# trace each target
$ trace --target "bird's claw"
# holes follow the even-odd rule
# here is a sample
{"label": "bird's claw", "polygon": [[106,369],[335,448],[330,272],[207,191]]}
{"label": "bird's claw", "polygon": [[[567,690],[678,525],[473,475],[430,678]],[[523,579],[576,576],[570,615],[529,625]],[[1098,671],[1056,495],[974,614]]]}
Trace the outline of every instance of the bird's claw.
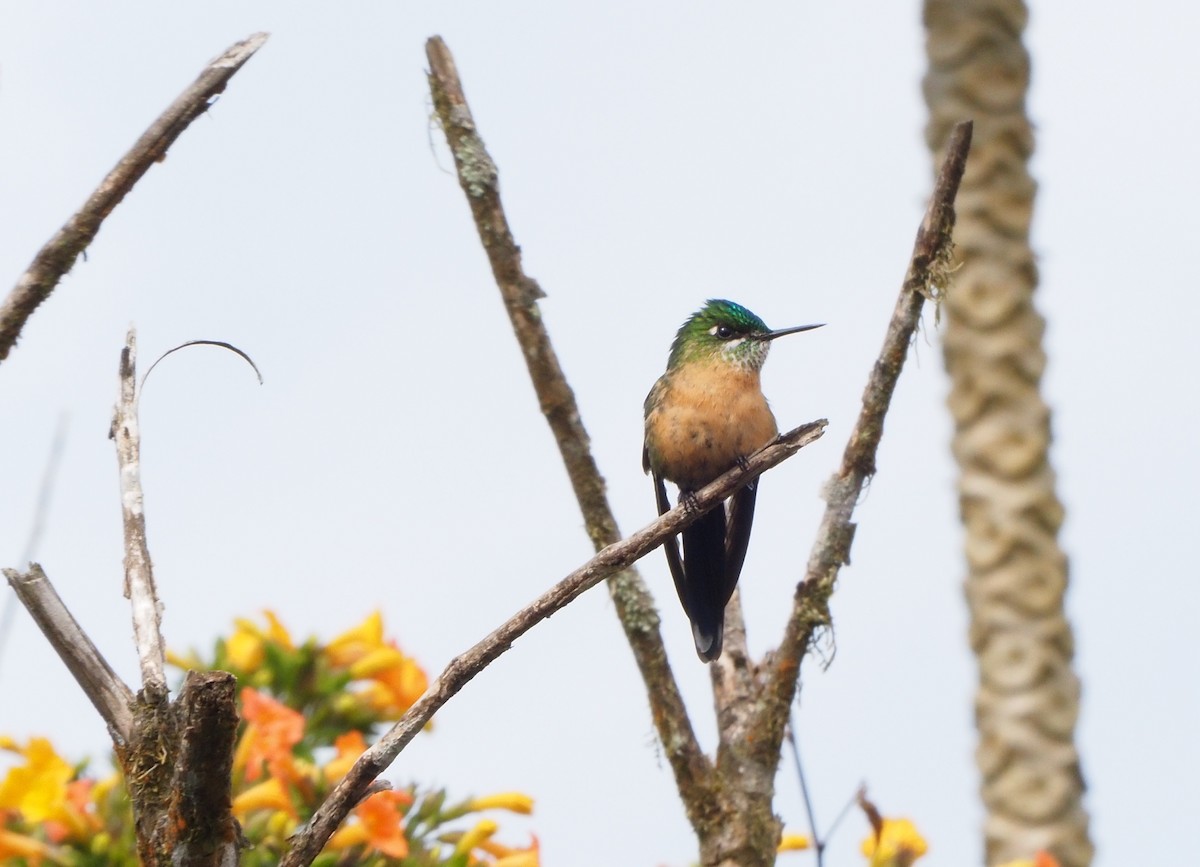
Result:
{"label": "bird's claw", "polygon": [[698,500],[695,491],[680,491],[680,502],[688,514],[693,514],[699,511]]}

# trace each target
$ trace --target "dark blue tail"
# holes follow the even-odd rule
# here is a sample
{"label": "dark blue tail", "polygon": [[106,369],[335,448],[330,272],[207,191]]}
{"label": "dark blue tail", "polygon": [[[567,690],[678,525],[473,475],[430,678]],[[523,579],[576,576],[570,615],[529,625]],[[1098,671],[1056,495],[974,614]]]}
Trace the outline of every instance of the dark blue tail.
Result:
{"label": "dark blue tail", "polygon": [[682,602],[692,624],[694,641],[699,656],[705,663],[717,659],[721,654],[723,636],[724,612],[731,591],[726,570],[726,516],[723,504],[719,504],[709,512],[682,532],[684,585]]}

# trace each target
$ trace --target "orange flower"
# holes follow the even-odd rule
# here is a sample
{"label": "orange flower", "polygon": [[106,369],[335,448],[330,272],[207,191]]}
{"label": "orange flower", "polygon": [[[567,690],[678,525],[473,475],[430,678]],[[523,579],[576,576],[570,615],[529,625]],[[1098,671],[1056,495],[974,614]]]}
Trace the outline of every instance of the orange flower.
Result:
{"label": "orange flower", "polygon": [[333,834],[326,845],[327,849],[338,851],[355,846],[366,846],[390,857],[400,859],[406,857],[409,852],[408,842],[404,834],[403,817],[399,807],[411,805],[413,798],[408,792],[384,791],[372,795],[354,809],[354,821],[345,825]]}
{"label": "orange flower", "polygon": [[412,804],[413,798],[409,793],[401,791],[383,791],[372,795],[356,808],[355,812],[368,834],[367,842],[371,847],[388,856],[395,858],[403,858],[408,855],[409,849],[407,840],[404,835],[403,816],[400,810],[401,806],[407,807]]}
{"label": "orange flower", "polygon": [[242,715],[248,724],[235,755],[234,766],[244,770],[246,780],[253,782],[261,777],[264,765],[272,776],[282,780],[293,779],[298,775],[294,765],[292,749],[303,737],[305,719],[302,715],[272,698],[248,687],[242,690]]}
{"label": "orange flower", "polygon": [[44,857],[59,862],[53,849],[48,845],[33,838],[0,828],[0,859],[5,860],[9,858],[23,858],[33,865],[39,864]]}
{"label": "orange flower", "polygon": [[327,782],[333,783],[345,776],[358,758],[367,748],[363,734],[357,730],[353,730],[337,737],[334,744],[338,755],[323,767],[323,774]]}
{"label": "orange flower", "polygon": [[1052,855],[1044,851],[1038,851],[1032,859],[1020,859],[1015,861],[1007,862],[999,867],[1060,867],[1059,861]]}

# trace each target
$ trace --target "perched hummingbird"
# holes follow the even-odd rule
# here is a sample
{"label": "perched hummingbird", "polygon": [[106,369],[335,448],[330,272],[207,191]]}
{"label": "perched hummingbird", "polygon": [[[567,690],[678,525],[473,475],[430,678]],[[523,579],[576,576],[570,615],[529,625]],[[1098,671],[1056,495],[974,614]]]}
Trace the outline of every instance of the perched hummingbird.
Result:
{"label": "perched hummingbird", "polygon": [[[646,397],[643,469],[652,474],[659,514],[670,510],[664,480],[677,484],[682,502],[778,436],[776,421],[761,390],[760,372],[773,339],[822,326],[808,325],[772,331],[750,310],[728,300],[710,300],[680,327],[672,344],[666,370]],[[663,546],[677,592],[691,623],[697,653],[705,663],[717,659],[721,654],[725,607],[736,586],[748,547],[756,498],[757,479],[684,530],[682,558],[674,536]]]}

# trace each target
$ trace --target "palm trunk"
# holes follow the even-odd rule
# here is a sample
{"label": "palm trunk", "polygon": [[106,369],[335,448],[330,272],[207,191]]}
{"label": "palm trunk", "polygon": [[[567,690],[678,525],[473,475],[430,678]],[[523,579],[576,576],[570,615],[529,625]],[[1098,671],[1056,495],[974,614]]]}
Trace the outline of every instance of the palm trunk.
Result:
{"label": "palm trunk", "polygon": [[945,304],[944,360],[952,381],[948,403],[956,425],[952,449],[960,468],[959,490],[968,572],[965,588],[971,615],[970,640],[980,665],[976,712],[987,865],[1030,856],[1040,848],[1053,853],[1065,867],[1086,867],[1094,855],[1082,800],[1084,787],[1074,733],[1079,707],[1079,681],[1072,667],[1074,639],[1063,608],[1068,562],[1056,539],[1063,515],[1049,461],[1050,412],[1039,391],[1046,358],[1042,343],[1044,321],[1032,304],[1038,275],[1028,236],[1035,186],[1026,168],[1034,138],[1025,110],[1030,58],[1020,39],[1028,14],[1021,0],[925,0],[924,9],[929,67],[923,86],[930,112],[926,141],[937,153],[955,121],[975,119],[974,144],[958,201],[957,252],[961,266]]}

